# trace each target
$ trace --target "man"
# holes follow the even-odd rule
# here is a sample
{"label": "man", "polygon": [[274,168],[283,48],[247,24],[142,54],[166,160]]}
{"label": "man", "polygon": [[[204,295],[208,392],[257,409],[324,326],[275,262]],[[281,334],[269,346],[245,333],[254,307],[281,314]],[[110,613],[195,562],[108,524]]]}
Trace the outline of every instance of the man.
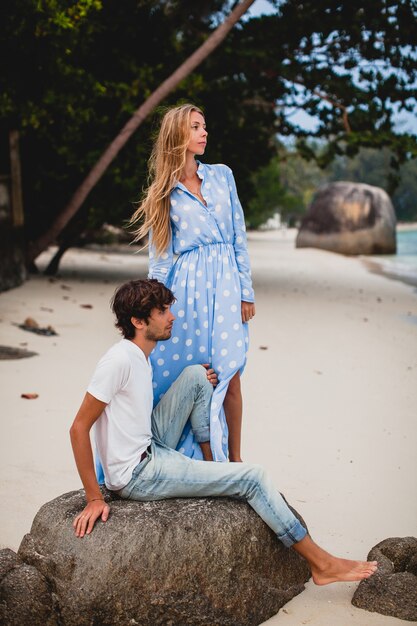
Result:
{"label": "man", "polygon": [[174,299],[173,293],[157,280],[136,280],[124,284],[116,291],[112,304],[117,326],[125,337],[109,350],[99,362],[70,432],[76,464],[85,489],[87,505],[74,521],[75,534],[79,537],[89,534],[98,518],[105,522],[111,509],[104,500],[95,475],[89,432],[94,424],[96,442],[104,471],[106,487],[124,498],[143,501],[180,497],[226,496],[244,498],[271,528],[284,545],[291,547],[306,559],[310,565],[314,582],[321,585],[338,581],[358,581],[370,576],[377,570],[377,563],[346,560],[332,556],[314,543],[273,485],[264,469],[259,466],[241,463],[220,463],[192,460],[175,450],[186,422],[189,418],[196,438],[201,446],[205,459],[210,459],[208,418],[212,386],[217,380],[215,373],[198,365],[186,368],[152,411],[152,374],[148,359],[157,342],[170,338],[174,319],[169,307]]}

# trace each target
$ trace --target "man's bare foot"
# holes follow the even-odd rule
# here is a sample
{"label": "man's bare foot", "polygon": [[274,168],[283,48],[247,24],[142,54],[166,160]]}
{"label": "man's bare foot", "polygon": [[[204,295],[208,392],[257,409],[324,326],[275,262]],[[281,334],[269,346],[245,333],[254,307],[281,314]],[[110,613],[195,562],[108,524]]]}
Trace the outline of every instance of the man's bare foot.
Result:
{"label": "man's bare foot", "polygon": [[367,562],[350,560],[334,557],[330,555],[328,563],[319,567],[311,566],[313,580],[316,585],[324,585],[335,582],[347,582],[360,581],[373,575],[377,570],[377,561]]}
{"label": "man's bare foot", "polygon": [[303,539],[293,545],[294,550],[307,560],[310,566],[314,583],[318,585],[324,585],[335,582],[349,582],[360,581],[373,575],[377,570],[377,562],[357,561],[349,560],[336,557],[327,552],[315,543],[308,534]]}

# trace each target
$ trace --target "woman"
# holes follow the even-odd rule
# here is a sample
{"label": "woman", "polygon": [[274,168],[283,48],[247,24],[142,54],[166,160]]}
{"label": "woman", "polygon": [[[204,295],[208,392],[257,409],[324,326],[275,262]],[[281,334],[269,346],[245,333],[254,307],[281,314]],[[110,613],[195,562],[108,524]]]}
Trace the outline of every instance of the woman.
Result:
{"label": "woman", "polygon": [[[207,142],[207,132],[203,113],[198,107],[188,104],[170,109],[165,115],[149,162],[151,183],[138,209],[132,217],[132,223],[145,219],[136,233],[136,241],[149,232],[149,278],[157,278],[174,292],[176,300],[172,310],[177,319],[172,338],[157,345],[151,357],[153,366],[155,402],[161,397],[186,366],[196,363],[210,364],[218,374],[219,383],[214,391],[210,415],[211,447],[214,460],[241,461],[241,438],[242,404],[240,377],[245,365],[248,346],[247,322],[256,314],[247,248],[244,218],[231,169],[224,165],[204,165],[194,158],[204,154]],[[178,449],[188,456],[201,459],[201,451],[187,426]]]}

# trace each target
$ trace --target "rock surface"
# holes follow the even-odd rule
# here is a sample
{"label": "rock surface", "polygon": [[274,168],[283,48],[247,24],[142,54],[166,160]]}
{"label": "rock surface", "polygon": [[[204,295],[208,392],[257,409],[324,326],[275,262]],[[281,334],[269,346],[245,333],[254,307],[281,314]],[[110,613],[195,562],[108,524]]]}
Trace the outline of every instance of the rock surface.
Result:
{"label": "rock surface", "polygon": [[361,582],[356,590],[351,603],[356,607],[405,620],[417,621],[417,538],[411,537],[404,538],[389,538],[376,545],[369,553],[368,560],[378,560],[378,571],[370,578]]}
{"label": "rock surface", "polygon": [[[44,608],[43,614],[20,622],[34,626],[78,626],[97,624],[104,626],[151,625],[218,625],[239,626],[260,624],[278,612],[279,608],[304,589],[304,584],[310,577],[308,565],[295,551],[285,548],[266,525],[246,503],[226,498],[178,499],[144,503],[114,499],[111,504],[111,515],[106,523],[98,522],[92,534],[80,540],[75,537],[72,527],[73,518],[85,504],[83,490],[63,495],[44,505],[35,517],[30,534],[25,536],[19,549],[19,556],[3,555],[6,585],[0,602],[9,609],[4,623],[11,626],[17,623],[10,611],[18,611],[15,599],[20,595],[27,605],[29,596]],[[29,586],[24,592],[23,587],[34,572],[38,575],[39,590],[33,595]],[[48,603],[42,583],[49,589]]]}
{"label": "rock surface", "polygon": [[383,189],[366,184],[347,182],[337,182],[325,185],[318,190],[302,222],[296,241],[296,248],[313,247],[348,255],[394,254],[396,250],[396,236],[395,232],[396,222],[395,212],[389,197]]}
{"label": "rock surface", "polygon": [[34,567],[26,564],[11,550],[5,549],[0,551],[0,624],[7,626],[21,626],[32,625],[57,626],[57,621],[53,609],[53,597],[50,588],[42,574]]}

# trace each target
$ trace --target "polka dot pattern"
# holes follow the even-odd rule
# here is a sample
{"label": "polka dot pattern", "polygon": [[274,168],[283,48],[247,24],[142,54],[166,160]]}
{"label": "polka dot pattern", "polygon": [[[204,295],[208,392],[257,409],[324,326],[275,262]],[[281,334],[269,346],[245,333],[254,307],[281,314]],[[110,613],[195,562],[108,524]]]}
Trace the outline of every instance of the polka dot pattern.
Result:
{"label": "polka dot pattern", "polygon": [[[175,292],[176,301],[171,308],[176,318],[171,339],[158,344],[151,355],[154,379],[154,398],[156,403],[187,365],[209,362],[218,374],[219,383],[213,393],[210,418],[211,445],[215,461],[227,461],[227,428],[223,404],[229,381],[235,373],[244,369],[248,344],[248,328],[241,320],[241,300],[254,301],[243,216],[231,170],[223,165],[199,165],[198,174],[202,181],[202,193],[207,203],[206,207],[179,182],[171,193],[171,208],[172,244],[162,255],[157,255],[150,236],[150,260],[149,276],[160,280]],[[200,446],[196,445],[188,424],[182,436],[180,446],[182,453],[194,458],[202,458]]]}

